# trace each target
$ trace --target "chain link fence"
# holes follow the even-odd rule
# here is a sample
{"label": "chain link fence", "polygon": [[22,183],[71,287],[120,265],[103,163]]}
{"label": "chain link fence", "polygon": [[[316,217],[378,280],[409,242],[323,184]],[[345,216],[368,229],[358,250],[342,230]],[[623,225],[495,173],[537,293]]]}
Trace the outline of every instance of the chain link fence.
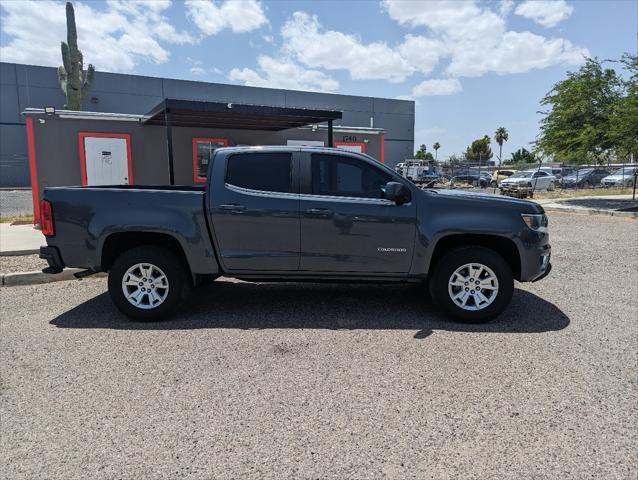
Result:
{"label": "chain link fence", "polygon": [[551,198],[594,195],[631,194],[635,200],[635,193],[638,182],[638,163],[612,163],[605,165],[591,163],[587,164],[542,164],[537,163],[496,166],[478,162],[451,163],[426,161],[414,162],[408,161],[397,168],[398,172],[418,185],[427,187],[472,189],[524,198],[539,196]]}

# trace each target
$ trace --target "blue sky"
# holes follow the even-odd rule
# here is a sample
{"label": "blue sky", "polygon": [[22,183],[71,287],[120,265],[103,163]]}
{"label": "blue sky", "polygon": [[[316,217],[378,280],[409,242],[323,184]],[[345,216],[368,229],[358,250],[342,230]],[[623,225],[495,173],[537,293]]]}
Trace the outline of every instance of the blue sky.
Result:
{"label": "blue sky", "polygon": [[[244,0],[171,2],[167,0],[144,2],[113,0],[106,2],[75,2],[80,44],[86,63],[93,62],[98,70],[207,81],[396,98],[413,98],[416,103],[415,144],[440,142],[439,158],[462,152],[471,141],[504,125],[511,133],[503,154],[528,146],[538,132],[539,100],[569,70],[577,69],[584,55],[616,59],[624,52],[636,52],[638,45],[638,1],[512,1],[476,2],[471,0],[450,2],[385,0],[379,1],[276,1]],[[11,62],[56,66],[60,63],[59,42],[65,35],[63,2],[49,1],[2,1],[1,7],[0,59]]]}

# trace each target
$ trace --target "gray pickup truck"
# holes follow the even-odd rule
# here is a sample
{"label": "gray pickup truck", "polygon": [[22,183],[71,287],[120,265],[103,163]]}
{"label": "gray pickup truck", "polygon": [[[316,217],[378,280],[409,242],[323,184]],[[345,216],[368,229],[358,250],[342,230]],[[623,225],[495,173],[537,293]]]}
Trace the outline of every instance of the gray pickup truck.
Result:
{"label": "gray pickup truck", "polygon": [[108,271],[108,287],[113,302],[125,314],[139,320],[154,320],[174,313],[187,291],[223,275],[249,281],[378,282],[419,282],[427,285],[432,298],[447,315],[468,322],[483,322],[500,314],[511,301],[514,279],[523,282],[539,280],[551,271],[547,218],[541,206],[528,201],[448,190],[421,189],[366,155],[329,148],[291,147],[235,147],[218,149],[210,163],[205,186],[115,186],[46,188],[41,205],[41,225],[48,244],[39,253],[50,265],[43,271],[54,274],[66,267],[84,267],[83,275]]}

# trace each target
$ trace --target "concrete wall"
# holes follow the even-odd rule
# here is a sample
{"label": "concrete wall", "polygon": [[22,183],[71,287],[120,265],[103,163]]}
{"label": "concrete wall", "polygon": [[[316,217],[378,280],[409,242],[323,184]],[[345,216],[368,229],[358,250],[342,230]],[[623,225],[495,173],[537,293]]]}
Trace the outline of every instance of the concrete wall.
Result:
{"label": "concrete wall", "polygon": [[[33,121],[35,152],[38,186],[40,197],[44,188],[52,186],[81,185],[81,178],[79,132],[116,133],[125,133],[130,135],[133,180],[137,184],[168,184],[169,180],[165,130],[164,126],[145,126],[135,122],[106,120],[95,120],[60,118],[56,115],[29,114]],[[175,184],[190,185],[194,184],[192,139],[196,137],[225,138],[229,141],[229,146],[238,145],[285,145],[288,139],[309,140],[322,140],[327,145],[327,130],[291,129],[278,132],[271,132],[244,130],[173,127],[173,143],[175,178]],[[358,141],[366,142],[366,153],[376,158],[380,158],[381,148],[381,136],[377,134],[363,133],[339,133],[338,128],[334,135],[335,142],[341,142],[343,136],[356,136]]]}
{"label": "concrete wall", "polygon": [[[344,111],[340,125],[360,127],[370,127],[373,118],[374,127],[386,129],[386,164],[392,166],[413,154],[414,142],[414,102],[411,101],[294,91],[189,81],[97,72],[95,83],[89,96],[84,102],[83,109],[88,111],[145,114],[166,97],[173,98],[308,108],[333,109]],[[65,98],[59,87],[55,68],[5,63],[0,64],[0,186],[28,186],[29,179],[24,121],[20,114],[24,109],[51,106],[61,109],[65,103]]]}

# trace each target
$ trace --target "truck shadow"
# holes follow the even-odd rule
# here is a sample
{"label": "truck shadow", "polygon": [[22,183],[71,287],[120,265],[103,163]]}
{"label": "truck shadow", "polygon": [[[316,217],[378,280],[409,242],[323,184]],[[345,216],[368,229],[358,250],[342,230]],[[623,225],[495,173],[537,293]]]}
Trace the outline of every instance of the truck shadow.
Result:
{"label": "truck shadow", "polygon": [[426,338],[435,330],[462,332],[531,333],[561,330],[569,325],[570,320],[558,307],[527,291],[516,289],[511,305],[500,317],[487,324],[471,325],[450,321],[436,309],[421,285],[385,285],[289,283],[268,283],[260,284],[217,281],[213,285],[196,290],[185,302],[180,313],[168,320],[149,323],[131,321],[117,310],[111,302],[107,293],[101,294],[51,320],[50,324],[63,328],[103,328],[133,330],[174,330],[207,328],[264,329],[304,328],[309,329],[349,329],[416,330],[415,338]]}

